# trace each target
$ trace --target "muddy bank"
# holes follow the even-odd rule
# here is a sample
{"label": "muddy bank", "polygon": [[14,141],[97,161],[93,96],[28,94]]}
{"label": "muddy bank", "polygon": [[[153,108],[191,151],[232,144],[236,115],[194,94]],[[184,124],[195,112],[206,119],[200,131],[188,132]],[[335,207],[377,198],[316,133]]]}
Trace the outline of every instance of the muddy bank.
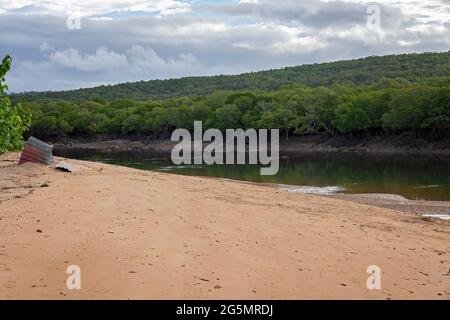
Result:
{"label": "muddy bank", "polygon": [[[408,135],[389,137],[374,136],[370,137],[340,136],[318,135],[300,137],[294,136],[286,140],[282,139],[280,142],[280,152],[349,152],[391,154],[419,154],[428,155],[432,154],[439,155],[450,156],[450,139],[435,141],[429,141],[422,139],[414,138]],[[168,139],[141,138],[137,137],[128,138],[101,136],[93,138],[67,139],[59,141],[51,141],[55,146],[56,152],[63,152],[69,150],[77,149],[110,152],[119,151],[145,151],[170,152],[177,142],[173,142]]]}

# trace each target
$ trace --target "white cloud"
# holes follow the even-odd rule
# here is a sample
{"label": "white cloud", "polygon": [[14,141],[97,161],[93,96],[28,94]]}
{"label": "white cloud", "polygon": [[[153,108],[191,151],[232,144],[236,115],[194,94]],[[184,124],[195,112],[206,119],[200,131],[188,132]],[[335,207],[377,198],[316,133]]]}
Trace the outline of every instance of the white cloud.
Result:
{"label": "white cloud", "polygon": [[178,57],[166,59],[161,57],[150,47],[145,48],[145,47],[139,45],[135,45],[126,51],[129,65],[134,73],[148,76],[157,75],[169,70],[174,74],[178,74],[180,76],[183,74],[188,73],[194,69],[202,69],[202,66],[198,62],[196,58],[193,54],[189,53],[180,54]]}
{"label": "white cloud", "polygon": [[0,0],[0,12],[18,14],[43,14],[59,16],[69,16],[76,13],[84,17],[107,15],[113,13],[124,13],[136,12],[159,13],[162,15],[184,12],[188,12],[190,7],[189,3],[182,0],[111,0],[89,1],[61,0],[16,0],[12,1],[8,0]]}
{"label": "white cloud", "polygon": [[[188,71],[194,67],[201,67],[196,58],[192,53],[183,53],[176,57],[165,59],[158,55],[153,48],[139,45],[134,45],[123,53],[117,53],[105,47],[99,47],[93,54],[82,54],[79,50],[72,48],[50,52],[48,58],[48,62],[64,68],[73,69],[88,72],[100,72],[98,71],[108,72],[112,70],[119,73],[132,73],[145,76],[161,75],[168,71],[172,73],[182,73]],[[44,42],[41,46],[42,52],[49,52],[53,48]]]}
{"label": "white cloud", "polygon": [[45,41],[43,41],[39,47],[40,51],[46,53],[44,52],[54,51],[54,48],[51,46]]}
{"label": "white cloud", "polygon": [[127,65],[127,57],[109,50],[105,47],[101,47],[96,50],[94,54],[90,54],[82,55],[78,50],[71,48],[61,51],[57,51],[50,54],[49,59],[50,61],[67,68],[73,68],[85,71],[95,71],[123,67]]}

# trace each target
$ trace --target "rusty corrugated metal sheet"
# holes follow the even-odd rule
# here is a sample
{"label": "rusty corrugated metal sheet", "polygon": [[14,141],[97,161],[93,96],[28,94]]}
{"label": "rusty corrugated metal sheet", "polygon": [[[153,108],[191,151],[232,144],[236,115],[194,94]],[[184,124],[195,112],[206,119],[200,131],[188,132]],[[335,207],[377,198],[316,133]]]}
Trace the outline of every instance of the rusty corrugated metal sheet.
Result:
{"label": "rusty corrugated metal sheet", "polygon": [[79,171],[85,169],[85,167],[81,165],[67,163],[63,161],[61,162],[54,167],[57,169],[58,169],[69,172],[74,172]]}
{"label": "rusty corrugated metal sheet", "polygon": [[23,150],[20,158],[19,163],[20,164],[27,162],[42,163],[48,165],[52,164],[54,161],[52,153],[53,146],[48,144],[33,137],[30,137],[27,141],[24,150]]}

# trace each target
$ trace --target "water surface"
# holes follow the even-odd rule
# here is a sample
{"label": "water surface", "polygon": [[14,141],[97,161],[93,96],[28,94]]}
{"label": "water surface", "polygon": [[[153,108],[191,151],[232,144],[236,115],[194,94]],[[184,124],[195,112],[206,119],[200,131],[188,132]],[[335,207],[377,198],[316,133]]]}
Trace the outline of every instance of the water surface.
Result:
{"label": "water surface", "polygon": [[81,150],[73,150],[57,154],[66,157],[114,164],[146,170],[152,170],[187,175],[217,177],[239,180],[300,186],[306,190],[332,190],[336,192],[353,193],[377,193],[396,194],[414,200],[441,200],[450,201],[450,159],[446,157],[434,157],[411,155],[404,156],[394,155],[381,155],[348,153],[344,154],[336,153],[291,153],[281,155],[279,173],[275,176],[260,176],[260,165],[196,165],[174,166],[170,159],[170,154],[142,152],[128,152],[106,153]]}

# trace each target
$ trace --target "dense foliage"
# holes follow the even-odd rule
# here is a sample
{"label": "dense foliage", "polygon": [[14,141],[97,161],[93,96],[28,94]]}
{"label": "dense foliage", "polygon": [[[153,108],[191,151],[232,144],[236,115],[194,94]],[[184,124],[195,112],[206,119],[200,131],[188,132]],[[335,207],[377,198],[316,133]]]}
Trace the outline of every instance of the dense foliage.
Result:
{"label": "dense foliage", "polygon": [[75,102],[65,101],[36,102],[27,103],[32,111],[34,120],[31,129],[32,134],[42,137],[59,137],[104,134],[168,136],[174,128],[185,128],[192,129],[194,120],[202,120],[205,128],[280,128],[286,137],[292,134],[304,135],[326,133],[335,135],[343,133],[364,134],[370,132],[374,134],[385,133],[398,134],[408,132],[427,135],[437,139],[450,137],[450,77],[441,77],[415,82],[411,82],[403,78],[383,79],[370,85],[354,85],[350,83],[330,86],[309,87],[301,84],[287,85],[272,91],[249,90],[228,92],[220,91],[205,96],[189,97],[185,96],[172,99],[135,101],[130,99],[118,99],[107,101],[100,98]]}
{"label": "dense foliage", "polygon": [[370,57],[356,60],[307,65],[231,76],[224,75],[209,77],[190,77],[178,79],[145,81],[108,86],[102,86],[94,88],[55,92],[27,93],[12,96],[15,101],[59,100],[76,101],[100,98],[108,101],[121,98],[137,100],[157,100],[187,96],[202,96],[211,94],[217,91],[257,90],[268,91],[278,90],[284,85],[296,83],[311,87],[330,86],[337,84],[369,85],[379,81],[384,78],[390,79],[401,78],[408,82],[416,82],[426,78],[450,76],[450,52],[444,53],[434,53],[395,55],[379,57]]}
{"label": "dense foliage", "polygon": [[10,69],[11,65],[11,58],[7,55],[2,61],[0,65],[0,154],[7,151],[16,150],[23,146],[22,136],[24,132],[30,124],[31,116],[30,112],[20,104],[13,106],[9,98],[5,94],[5,92],[8,88],[5,82],[5,76]]}

